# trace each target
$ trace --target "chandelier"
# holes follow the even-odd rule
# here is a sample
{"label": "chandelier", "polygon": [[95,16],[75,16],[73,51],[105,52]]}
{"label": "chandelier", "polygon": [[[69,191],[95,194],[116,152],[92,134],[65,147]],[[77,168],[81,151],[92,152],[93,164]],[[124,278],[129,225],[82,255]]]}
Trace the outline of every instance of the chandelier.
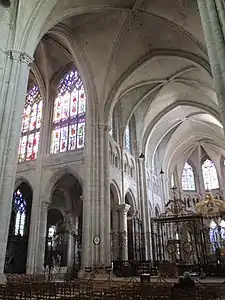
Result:
{"label": "chandelier", "polygon": [[215,199],[209,191],[207,191],[205,199],[196,204],[196,214],[198,214],[205,217],[219,217],[225,214],[225,204],[222,200],[216,199]]}

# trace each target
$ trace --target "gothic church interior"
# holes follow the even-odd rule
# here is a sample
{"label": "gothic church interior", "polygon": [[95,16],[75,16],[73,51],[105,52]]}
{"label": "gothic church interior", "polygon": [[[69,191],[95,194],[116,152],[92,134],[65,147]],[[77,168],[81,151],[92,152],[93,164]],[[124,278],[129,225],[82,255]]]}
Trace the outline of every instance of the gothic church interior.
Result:
{"label": "gothic church interior", "polygon": [[[225,201],[225,159],[224,112],[212,72],[198,4],[196,0],[165,1],[129,0],[62,0],[20,1],[12,0],[10,8],[0,7],[0,66],[0,76],[2,84],[0,95],[0,147],[1,173],[0,190],[0,273],[42,273],[49,261],[49,251],[54,254],[54,264],[66,272],[76,263],[76,268],[83,270],[97,266],[110,267],[113,261],[152,260],[151,219],[158,217],[165,212],[167,202],[175,197],[182,200],[186,208],[194,213],[196,204],[204,200],[209,190],[214,199]],[[56,245],[53,239],[58,224],[63,224],[72,235],[68,235],[63,243]],[[145,235],[145,245],[140,246],[133,238]],[[119,235],[124,241],[120,249],[115,245]],[[217,225],[212,223],[210,228],[214,230]]]}

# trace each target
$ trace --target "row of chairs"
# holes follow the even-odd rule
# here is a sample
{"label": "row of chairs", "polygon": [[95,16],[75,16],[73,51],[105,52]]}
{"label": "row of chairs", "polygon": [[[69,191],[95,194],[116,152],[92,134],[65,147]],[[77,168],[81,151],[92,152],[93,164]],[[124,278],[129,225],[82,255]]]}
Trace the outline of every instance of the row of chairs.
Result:
{"label": "row of chairs", "polygon": [[172,289],[172,284],[165,284],[161,283],[155,284],[141,284],[138,282],[133,280],[125,283],[123,282],[110,281],[82,280],[77,280],[72,282],[41,282],[19,283],[8,283],[0,288],[0,299],[9,300],[26,300],[24,299],[31,300],[80,300],[114,300],[121,299],[126,300],[136,299],[143,300],[147,299],[152,300],[178,300],[180,299],[185,300],[189,299],[198,300],[219,300],[223,299],[219,288],[215,286],[211,286],[207,288],[207,286],[201,287],[198,286],[191,289]]}

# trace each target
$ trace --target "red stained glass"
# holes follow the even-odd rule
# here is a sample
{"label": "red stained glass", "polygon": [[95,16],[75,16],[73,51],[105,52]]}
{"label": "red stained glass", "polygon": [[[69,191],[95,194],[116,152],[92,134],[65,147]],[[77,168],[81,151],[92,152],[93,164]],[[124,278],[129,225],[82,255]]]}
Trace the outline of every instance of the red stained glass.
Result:
{"label": "red stained glass", "polygon": [[86,103],[84,87],[78,71],[75,68],[66,74],[62,79],[59,84],[58,89],[58,93],[54,103],[53,122],[53,129],[51,145],[51,153],[53,154],[70,150],[73,150],[84,147],[84,133],[85,123],[82,122],[85,121],[85,107]]}
{"label": "red stained glass", "polygon": [[24,110],[21,129],[21,136],[19,148],[18,153],[18,162],[20,162],[28,160],[32,160],[36,159],[38,149],[39,139],[39,134],[41,125],[42,113],[42,101],[39,89],[37,85],[34,85],[27,93]]}

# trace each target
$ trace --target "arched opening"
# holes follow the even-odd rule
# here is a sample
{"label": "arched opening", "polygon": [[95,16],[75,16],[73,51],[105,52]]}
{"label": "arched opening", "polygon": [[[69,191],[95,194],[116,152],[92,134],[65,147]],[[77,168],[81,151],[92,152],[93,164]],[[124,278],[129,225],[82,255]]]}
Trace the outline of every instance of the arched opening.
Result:
{"label": "arched opening", "polygon": [[130,193],[127,193],[125,197],[125,203],[131,206],[130,207],[130,208],[127,215],[127,224],[128,244],[128,260],[135,260],[137,261],[144,260],[144,242],[143,238],[142,221],[136,216],[134,207],[132,197]]}
{"label": "arched opening", "polygon": [[119,224],[119,210],[118,212],[119,197],[118,193],[114,184],[111,184],[110,187],[110,222],[111,242],[111,261],[118,260],[119,260],[120,252],[120,250],[118,246],[120,245]]}
{"label": "arched opening", "polygon": [[52,193],[51,204],[48,211],[48,215],[46,233],[45,258],[45,267],[49,272],[58,273],[56,272],[70,273],[74,272],[77,273],[80,268],[81,264],[82,224],[82,188],[80,183],[74,175],[68,173],[62,176],[56,183]]}
{"label": "arched opening", "polygon": [[32,200],[33,193],[30,187],[27,183],[23,182],[19,186],[13,193],[12,206],[11,216],[8,237],[7,249],[6,253],[5,262],[4,273],[13,273],[22,274],[26,272],[26,268],[28,247],[29,234],[30,222],[31,214]]}

